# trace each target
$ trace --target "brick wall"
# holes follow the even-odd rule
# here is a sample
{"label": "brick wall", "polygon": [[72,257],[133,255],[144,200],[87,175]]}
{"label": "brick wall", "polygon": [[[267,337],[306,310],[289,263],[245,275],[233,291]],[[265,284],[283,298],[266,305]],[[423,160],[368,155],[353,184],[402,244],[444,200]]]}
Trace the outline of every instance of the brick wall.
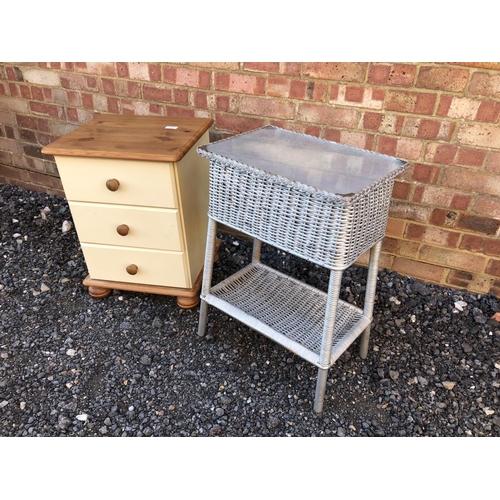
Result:
{"label": "brick wall", "polygon": [[211,140],[270,124],[409,160],[414,166],[398,178],[394,189],[389,221],[383,247],[382,264],[387,268],[428,281],[468,289],[475,292],[500,294],[500,63],[236,63],[0,63],[0,182],[17,184],[32,189],[64,195],[53,158],[42,154],[41,148],[101,113],[143,114],[177,116],[210,116],[215,120]]}

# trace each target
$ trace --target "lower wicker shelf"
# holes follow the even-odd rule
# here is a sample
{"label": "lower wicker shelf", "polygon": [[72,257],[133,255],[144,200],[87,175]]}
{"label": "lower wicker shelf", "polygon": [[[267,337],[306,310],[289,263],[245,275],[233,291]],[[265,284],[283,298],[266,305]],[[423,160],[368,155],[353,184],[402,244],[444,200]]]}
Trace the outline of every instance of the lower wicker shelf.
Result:
{"label": "lower wicker shelf", "polygon": [[[327,298],[326,293],[259,262],[252,263],[210,289],[209,294],[202,298],[206,303],[215,307],[237,319],[251,328],[259,332],[320,368],[319,359],[321,348]],[[371,320],[364,315],[362,310],[343,301],[338,300],[330,367],[358,336],[369,326]]]}

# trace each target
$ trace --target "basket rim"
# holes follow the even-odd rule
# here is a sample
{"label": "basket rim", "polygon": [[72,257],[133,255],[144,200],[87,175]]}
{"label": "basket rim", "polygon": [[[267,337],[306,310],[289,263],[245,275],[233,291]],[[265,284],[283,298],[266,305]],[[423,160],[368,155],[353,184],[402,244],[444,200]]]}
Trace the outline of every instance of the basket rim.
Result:
{"label": "basket rim", "polygon": [[349,150],[378,157],[384,157],[401,162],[401,165],[368,185],[362,189],[351,195],[344,195],[330,192],[316,188],[307,184],[284,177],[252,166],[222,155],[207,150],[208,146],[221,143],[233,139],[235,136],[228,137],[208,144],[197,147],[197,154],[210,160],[216,160],[220,162],[226,163],[239,170],[244,170],[257,177],[264,178],[268,180],[271,178],[275,184],[280,184],[289,188],[301,191],[305,194],[312,195],[325,199],[341,201],[346,204],[352,204],[360,198],[364,197],[371,191],[377,188],[380,184],[384,184],[409,168],[410,164],[407,160],[350,146],[309,135],[284,129],[273,125],[267,125],[262,127],[241,133],[235,135],[240,136],[249,134],[258,130],[267,129],[274,129],[283,131],[287,133],[310,137],[315,140],[338,145]]}

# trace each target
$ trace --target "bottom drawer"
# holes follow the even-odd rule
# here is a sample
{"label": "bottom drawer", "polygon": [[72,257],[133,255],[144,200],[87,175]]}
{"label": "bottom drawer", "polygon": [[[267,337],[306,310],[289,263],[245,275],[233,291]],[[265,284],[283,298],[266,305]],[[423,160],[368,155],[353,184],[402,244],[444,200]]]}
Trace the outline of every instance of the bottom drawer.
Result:
{"label": "bottom drawer", "polygon": [[[192,288],[191,284],[186,271],[184,252],[162,251],[145,249],[89,244],[82,243],[81,245],[89,273],[91,278],[105,280],[183,288]],[[132,273],[135,271],[135,274],[129,274],[127,267]],[[135,269],[130,267],[135,265]]]}

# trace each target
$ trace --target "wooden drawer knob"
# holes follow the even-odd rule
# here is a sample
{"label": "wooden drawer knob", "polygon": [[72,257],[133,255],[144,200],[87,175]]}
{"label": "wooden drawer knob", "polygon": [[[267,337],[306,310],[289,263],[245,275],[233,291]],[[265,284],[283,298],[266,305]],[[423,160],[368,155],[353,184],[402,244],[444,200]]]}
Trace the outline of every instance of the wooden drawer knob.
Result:
{"label": "wooden drawer knob", "polygon": [[120,185],[119,181],[116,179],[110,179],[106,181],[106,185],[107,189],[114,192],[115,191],[117,191]]}
{"label": "wooden drawer knob", "polygon": [[126,270],[128,274],[133,275],[137,274],[138,270],[138,267],[134,264],[130,264],[132,265],[127,266]]}
{"label": "wooden drawer knob", "polygon": [[129,227],[125,224],[121,224],[123,225],[119,225],[116,229],[118,234],[122,236],[124,236],[128,235],[129,231]]}

